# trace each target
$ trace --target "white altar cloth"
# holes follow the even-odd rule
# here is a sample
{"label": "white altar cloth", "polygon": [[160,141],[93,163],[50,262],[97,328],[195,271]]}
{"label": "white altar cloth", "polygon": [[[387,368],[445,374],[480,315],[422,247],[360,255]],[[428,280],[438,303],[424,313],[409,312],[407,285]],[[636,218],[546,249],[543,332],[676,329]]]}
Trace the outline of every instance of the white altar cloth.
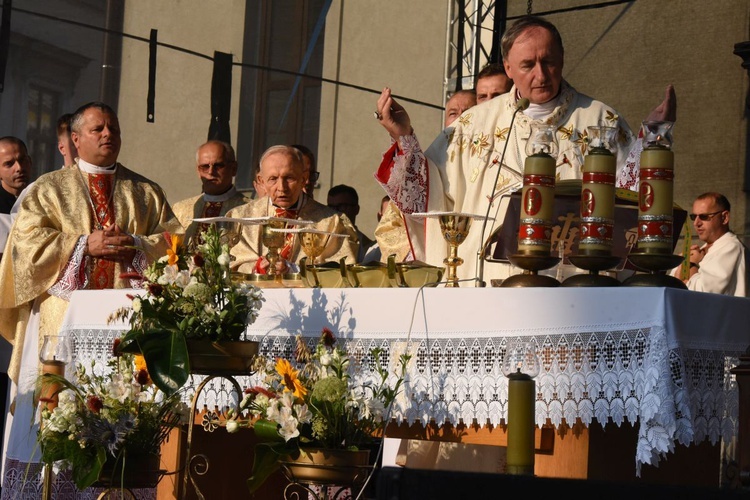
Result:
{"label": "white altar cloth", "polygon": [[[673,289],[642,287],[562,288],[264,289],[265,302],[255,323],[248,327],[248,338],[261,340],[263,353],[290,356],[294,348],[294,335],[301,334],[314,344],[323,327],[331,328],[358,362],[356,375],[365,379],[372,377],[370,349],[380,346],[392,367],[401,352],[413,354],[402,396],[392,414],[397,420],[445,423],[472,422],[498,424],[507,414],[507,380],[501,369],[507,343],[519,339],[534,344],[542,366],[537,381],[536,421],[540,426],[549,419],[554,426],[579,419],[588,426],[594,419],[601,423],[641,422],[634,464],[638,473],[642,464],[655,464],[678,443],[687,445],[709,439],[713,444],[736,434],[738,407],[737,387],[729,372],[750,343],[750,299]],[[130,304],[124,290],[74,292],[62,332],[79,340],[78,353],[107,335],[110,339],[126,325],[106,325],[106,317],[119,306]]]}

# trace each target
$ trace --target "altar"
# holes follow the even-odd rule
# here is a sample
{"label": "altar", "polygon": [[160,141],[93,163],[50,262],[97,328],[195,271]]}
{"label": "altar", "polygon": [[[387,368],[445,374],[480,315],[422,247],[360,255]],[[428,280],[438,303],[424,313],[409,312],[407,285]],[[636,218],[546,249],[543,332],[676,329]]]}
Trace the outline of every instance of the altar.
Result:
{"label": "altar", "polygon": [[[509,342],[531,343],[539,356],[541,371],[537,378],[536,425],[555,429],[578,422],[587,429],[594,424],[621,426],[638,423],[631,465],[638,475],[644,466],[656,466],[679,445],[689,446],[730,440],[737,430],[738,390],[729,372],[750,343],[750,300],[676,289],[643,287],[563,288],[288,289],[264,289],[265,301],[258,318],[247,330],[248,338],[260,341],[262,353],[291,356],[297,334],[314,343],[324,327],[332,330],[358,362],[356,377],[373,378],[371,349],[380,348],[391,365],[404,353],[412,355],[403,392],[391,414],[396,427],[414,424],[454,427],[464,424],[481,429],[501,425],[507,413],[507,379],[500,368]],[[75,291],[60,333],[76,340],[76,351],[95,357],[93,345],[119,334],[127,325],[106,323],[110,312],[130,302],[126,295],[134,290]]]}

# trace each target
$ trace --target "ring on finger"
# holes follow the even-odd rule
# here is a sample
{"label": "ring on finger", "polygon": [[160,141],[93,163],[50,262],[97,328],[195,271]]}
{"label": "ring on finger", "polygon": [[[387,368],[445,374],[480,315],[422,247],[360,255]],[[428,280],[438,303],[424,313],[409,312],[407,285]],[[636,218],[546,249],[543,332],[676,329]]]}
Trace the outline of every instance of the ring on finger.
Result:
{"label": "ring on finger", "polygon": [[383,119],[383,117],[381,113],[377,110],[374,113],[374,117],[379,121]]}

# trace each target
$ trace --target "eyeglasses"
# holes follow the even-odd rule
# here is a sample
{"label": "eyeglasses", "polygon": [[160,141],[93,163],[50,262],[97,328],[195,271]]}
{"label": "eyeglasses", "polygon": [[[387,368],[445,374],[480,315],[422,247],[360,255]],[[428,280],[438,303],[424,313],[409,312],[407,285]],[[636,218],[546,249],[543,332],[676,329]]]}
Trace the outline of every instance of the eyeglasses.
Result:
{"label": "eyeglasses", "polygon": [[215,162],[217,163],[209,164],[204,164],[198,165],[198,169],[202,171],[208,171],[213,167],[217,169],[217,170],[221,170],[225,168],[228,164],[224,162]]}
{"label": "eyeglasses", "polygon": [[697,217],[699,220],[703,221],[709,221],[715,216],[723,212],[725,210],[721,210],[716,212],[711,213],[699,214],[689,214],[691,221],[695,221]]}

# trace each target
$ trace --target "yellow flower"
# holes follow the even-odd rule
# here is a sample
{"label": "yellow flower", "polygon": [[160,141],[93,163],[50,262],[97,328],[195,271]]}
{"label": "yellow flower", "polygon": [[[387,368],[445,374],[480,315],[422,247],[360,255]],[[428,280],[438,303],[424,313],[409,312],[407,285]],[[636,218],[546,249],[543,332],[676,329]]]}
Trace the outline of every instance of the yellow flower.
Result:
{"label": "yellow flower", "polygon": [[136,370],[136,371],[141,370],[146,370],[147,366],[144,358],[143,355],[137,354],[134,357],[134,362]]}
{"label": "yellow flower", "polygon": [[178,235],[171,235],[170,239],[171,241],[171,248],[167,249],[168,263],[170,265],[174,265],[178,263],[179,257],[178,253],[182,242],[182,236]]}
{"label": "yellow flower", "polygon": [[298,378],[298,371],[292,367],[289,361],[278,357],[275,367],[276,372],[282,377],[282,380],[285,387],[284,392],[292,392],[295,397],[299,397],[301,398],[306,395],[307,391]]}

